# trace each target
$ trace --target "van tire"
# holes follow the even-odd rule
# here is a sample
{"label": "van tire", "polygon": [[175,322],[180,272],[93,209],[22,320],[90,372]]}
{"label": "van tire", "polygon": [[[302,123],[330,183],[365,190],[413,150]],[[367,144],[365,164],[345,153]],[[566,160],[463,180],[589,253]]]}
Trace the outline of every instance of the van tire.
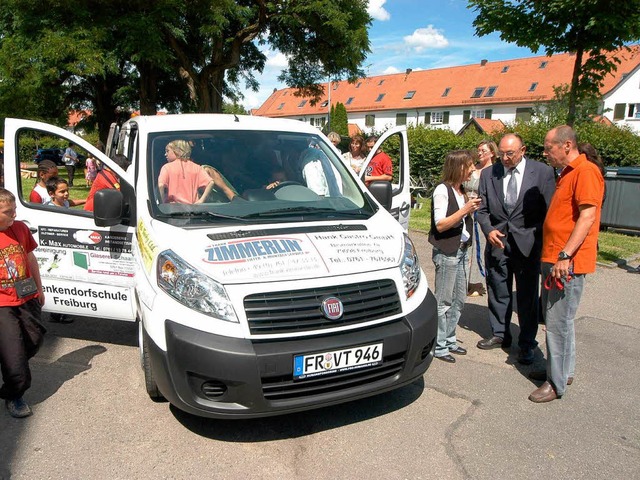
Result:
{"label": "van tire", "polygon": [[142,332],[141,337],[141,352],[143,372],[144,372],[145,386],[147,392],[150,398],[155,402],[162,402],[167,401],[159,390],[154,378],[153,371],[151,366],[149,350],[148,344],[149,340],[141,324],[139,324]]}

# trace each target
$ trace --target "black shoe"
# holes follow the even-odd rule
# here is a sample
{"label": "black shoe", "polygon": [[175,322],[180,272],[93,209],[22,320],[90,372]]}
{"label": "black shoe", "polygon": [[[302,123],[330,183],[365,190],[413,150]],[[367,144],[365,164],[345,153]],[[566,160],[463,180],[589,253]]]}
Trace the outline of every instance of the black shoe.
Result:
{"label": "black shoe", "polygon": [[445,355],[434,357],[440,360],[444,361],[448,363],[455,363],[456,361],[456,360],[453,356],[449,354],[445,354]]}
{"label": "black shoe", "polygon": [[462,347],[458,346],[457,345],[455,349],[450,349],[449,352],[453,354],[460,355],[465,355],[467,354],[467,350]]}
{"label": "black shoe", "polygon": [[70,317],[66,315],[58,313],[51,313],[50,315],[49,322],[53,323],[68,324],[73,323],[74,320]]}
{"label": "black shoe", "polygon": [[501,337],[493,336],[492,338],[480,340],[477,344],[477,347],[480,349],[487,350],[497,348],[509,348],[511,345],[511,340],[505,340]]}
{"label": "black shoe", "polygon": [[525,349],[521,349],[518,355],[518,362],[524,365],[529,365],[533,363],[534,359],[534,353],[533,349],[527,349],[529,348]]}

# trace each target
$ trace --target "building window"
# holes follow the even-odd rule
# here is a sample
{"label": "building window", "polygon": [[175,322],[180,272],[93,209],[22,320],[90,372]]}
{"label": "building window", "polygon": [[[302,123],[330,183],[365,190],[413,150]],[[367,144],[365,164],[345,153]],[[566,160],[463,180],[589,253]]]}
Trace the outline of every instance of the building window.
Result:
{"label": "building window", "polygon": [[360,87],[362,83],[363,82],[358,82],[355,88],[360,88]]}
{"label": "building window", "polygon": [[301,108],[305,106],[307,102],[307,100],[303,100],[299,103],[298,108]]}
{"label": "building window", "polygon": [[414,96],[416,92],[417,91],[409,91],[405,94],[404,99],[412,99]]}
{"label": "building window", "polygon": [[490,86],[487,90],[484,96],[487,97],[493,97],[498,87],[496,86]]}
{"label": "building window", "polygon": [[424,119],[425,124],[449,124],[449,111],[441,111],[437,112],[426,112],[425,115],[425,121]]}
{"label": "building window", "polygon": [[376,126],[375,125],[375,115],[369,114],[367,115],[365,115],[365,126],[370,127]]}
{"label": "building window", "polygon": [[396,116],[396,125],[406,125],[407,119],[407,114],[405,113],[397,113]]}
{"label": "building window", "polygon": [[277,108],[277,110],[281,110],[284,106],[285,104],[284,102],[280,104]]}
{"label": "building window", "polygon": [[533,108],[529,107],[524,107],[520,108],[516,108],[516,121],[528,121],[532,118],[533,112]]}
{"label": "building window", "polygon": [[483,109],[477,109],[475,110],[471,110],[471,117],[483,119],[485,118],[485,110]]}
{"label": "building window", "polygon": [[613,116],[614,121],[615,120],[620,120],[624,118],[625,112],[626,104],[621,103],[619,104],[615,104]]}
{"label": "building window", "polygon": [[383,92],[381,95],[380,93],[375,101],[378,102],[379,102],[384,98],[385,94]]}
{"label": "building window", "polygon": [[326,117],[318,117],[316,118],[312,117],[311,119],[310,117],[310,124],[313,126],[319,127],[323,127],[326,123]]}
{"label": "building window", "polygon": [[529,89],[529,92],[531,92],[535,91],[538,85],[538,84],[539,83],[535,82],[533,83],[532,83]]}
{"label": "building window", "polygon": [[451,87],[446,87],[444,91],[441,96],[443,97],[447,97],[451,90]]}
{"label": "building window", "polygon": [[354,99],[354,97],[349,97],[347,101],[346,100],[345,105],[350,105]]}
{"label": "building window", "polygon": [[382,85],[383,84],[385,80],[383,79],[379,81],[378,86]]}
{"label": "building window", "polygon": [[333,90],[337,90],[339,86],[339,83],[338,82],[334,82],[333,86]]}
{"label": "building window", "polygon": [[321,107],[327,107],[328,105],[328,100],[324,100],[326,101],[322,102]]}
{"label": "building window", "polygon": [[473,92],[471,96],[471,98],[476,98],[481,97],[485,89],[485,87],[476,87]]}
{"label": "building window", "polygon": [[640,119],[640,104],[629,104],[628,107],[628,112],[627,117],[630,118]]}
{"label": "building window", "polygon": [[541,69],[547,68],[546,67],[548,63],[548,61],[542,61],[539,66],[540,70]]}
{"label": "building window", "polygon": [[505,73],[509,70],[509,66],[504,66],[501,71],[501,73]]}

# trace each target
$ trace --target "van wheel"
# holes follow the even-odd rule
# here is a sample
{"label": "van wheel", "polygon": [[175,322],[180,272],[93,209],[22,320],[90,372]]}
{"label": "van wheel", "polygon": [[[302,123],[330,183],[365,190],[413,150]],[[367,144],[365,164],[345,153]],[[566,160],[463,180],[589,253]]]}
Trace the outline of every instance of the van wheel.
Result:
{"label": "van wheel", "polygon": [[140,322],[140,333],[142,366],[144,374],[146,391],[151,399],[155,402],[161,402],[166,401],[164,397],[159,390],[155,381],[151,365],[149,352],[148,341],[149,341],[143,330],[142,323]]}

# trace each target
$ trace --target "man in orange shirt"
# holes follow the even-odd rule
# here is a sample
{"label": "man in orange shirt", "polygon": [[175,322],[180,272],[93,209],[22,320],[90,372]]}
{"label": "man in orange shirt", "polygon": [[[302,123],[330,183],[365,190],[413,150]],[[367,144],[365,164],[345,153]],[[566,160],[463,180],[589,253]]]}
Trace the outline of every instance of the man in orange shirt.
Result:
{"label": "man in orange shirt", "polygon": [[[544,154],[553,168],[562,168],[556,191],[552,198],[543,227],[542,274],[544,285],[542,292],[542,303],[546,327],[547,359],[546,382],[528,396],[530,400],[537,403],[549,402],[563,395],[567,385],[573,382],[575,363],[575,338],[574,319],[582,293],[586,274],[594,272],[596,266],[597,244],[604,187],[604,178],[596,165],[588,161],[585,155],[578,152],[576,133],[567,125],[551,129],[544,139]],[[543,372],[532,372],[532,378],[545,376]]]}

